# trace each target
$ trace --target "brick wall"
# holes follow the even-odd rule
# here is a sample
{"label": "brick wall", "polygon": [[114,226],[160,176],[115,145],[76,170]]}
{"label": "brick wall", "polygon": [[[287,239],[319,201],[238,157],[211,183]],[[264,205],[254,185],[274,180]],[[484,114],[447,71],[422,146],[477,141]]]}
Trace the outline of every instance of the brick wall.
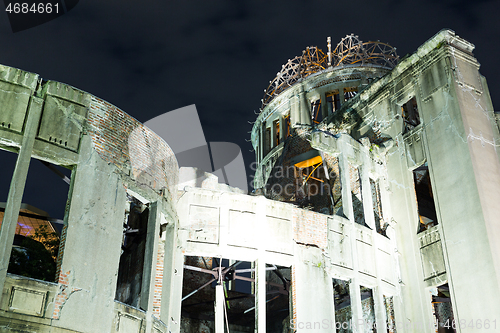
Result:
{"label": "brick wall", "polygon": [[160,319],[161,302],[162,290],[163,275],[164,265],[164,243],[161,239],[158,244],[158,248],[156,266],[156,271],[154,288],[153,303],[153,314],[156,318]]}
{"label": "brick wall", "polygon": [[60,239],[58,254],[56,265],[56,272],[55,281],[59,281],[62,263],[62,259],[64,254],[65,244],[67,232],[67,225],[64,225],[61,232]]}
{"label": "brick wall", "polygon": [[327,233],[328,235],[327,220],[328,216],[323,214],[311,211],[294,208],[293,212],[294,240],[299,243],[311,245],[315,245],[321,248],[327,248]]}
{"label": "brick wall", "polygon": [[87,132],[92,140],[93,147],[104,160],[115,165],[120,171],[129,176],[142,186],[158,191],[165,187],[174,201],[177,195],[176,186],[178,182],[178,165],[174,153],[165,141],[135,119],[111,104],[92,95],[89,110]]}

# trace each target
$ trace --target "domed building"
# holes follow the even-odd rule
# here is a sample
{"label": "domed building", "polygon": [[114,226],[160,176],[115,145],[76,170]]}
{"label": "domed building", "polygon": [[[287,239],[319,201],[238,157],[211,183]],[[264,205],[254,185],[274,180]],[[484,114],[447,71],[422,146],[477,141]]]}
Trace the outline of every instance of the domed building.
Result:
{"label": "domed building", "polygon": [[[0,148],[18,154],[0,230],[0,332],[216,332],[469,332],[500,326],[500,246],[496,243],[500,210],[499,117],[493,110],[486,82],[472,53],[474,45],[445,29],[420,46],[416,52],[400,60],[394,47],[378,41],[364,42],[354,34],[344,37],[335,48],[328,39],[326,53],[317,47],[308,47],[300,55],[286,62],[266,89],[251,135],[257,163],[253,194],[218,182],[217,176],[196,168],[180,167],[175,153],[163,138],[112,104],[64,83],[43,80],[36,74],[0,65]],[[13,241],[22,216],[33,214],[22,211],[23,193],[31,158],[42,160],[52,169],[69,168],[71,177],[61,175],[69,184],[64,219],[58,222],[56,269],[53,281],[9,272]]]}

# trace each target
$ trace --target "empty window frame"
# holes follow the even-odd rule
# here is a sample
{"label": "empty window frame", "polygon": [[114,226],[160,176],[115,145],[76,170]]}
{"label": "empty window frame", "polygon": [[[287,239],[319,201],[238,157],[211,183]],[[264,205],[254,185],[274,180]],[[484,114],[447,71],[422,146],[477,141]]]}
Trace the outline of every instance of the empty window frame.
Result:
{"label": "empty window frame", "polygon": [[284,137],[285,139],[289,137],[290,135],[291,126],[290,123],[290,113],[288,112],[283,118],[283,122],[284,128],[282,129],[284,134]]}
{"label": "empty window frame", "polygon": [[274,136],[273,141],[273,147],[278,146],[280,143],[280,123],[279,119],[277,119],[273,121],[273,127],[274,131],[273,132]]}
{"label": "empty window frame", "polygon": [[359,169],[349,164],[349,170],[351,190],[352,204],[354,215],[354,222],[362,225],[367,226],[365,220],[364,213],[364,209],[362,195],[362,190],[361,179]]}
{"label": "empty window frame", "polygon": [[450,294],[449,287],[447,283],[436,288],[431,289],[433,313],[435,321],[437,324],[437,328],[436,332],[441,333],[452,333],[456,332],[456,327],[459,323],[455,323],[454,314]]}
{"label": "empty window frame", "polygon": [[125,215],[125,220],[123,232],[122,249],[119,266],[115,299],[120,302],[139,308],[141,304],[141,296],[143,281],[145,257],[145,253],[147,238],[147,228],[149,217],[149,207],[134,197],[128,195],[129,207]]}
{"label": "empty window frame", "polygon": [[317,99],[311,103],[311,112],[313,124],[319,124],[323,119],[323,117],[321,107],[321,99]]}
{"label": "empty window frame", "polygon": [[350,286],[350,282],[334,278],[332,280],[333,285],[334,299],[335,323],[337,333],[348,333],[352,332],[352,311],[351,307]]}
{"label": "empty window frame", "polygon": [[339,90],[335,90],[326,94],[326,98],[328,109],[328,114],[331,114],[335,112],[340,109],[341,105]]}
{"label": "empty window frame", "polygon": [[268,154],[270,152],[271,148],[271,129],[270,127],[266,127],[265,129],[264,138],[264,156]]}
{"label": "empty window frame", "polygon": [[370,185],[372,197],[374,217],[376,230],[380,234],[386,236],[386,231],[387,225],[384,221],[383,214],[381,197],[380,192],[380,186],[378,180],[374,180],[370,178]]}
{"label": "empty window frame", "polygon": [[414,187],[415,191],[419,220],[418,233],[426,230],[438,224],[433,192],[427,162],[424,165],[413,170]]}
{"label": "empty window frame", "polygon": [[267,264],[266,271],[266,332],[271,333],[278,333],[287,332],[291,329],[290,324],[292,317],[292,308],[291,299],[292,301],[291,289],[292,269],[290,267]]}
{"label": "empty window frame", "polygon": [[347,101],[356,96],[358,92],[358,88],[356,87],[347,87],[343,89],[344,93],[344,100]]}
{"label": "empty window frame", "polygon": [[387,333],[396,333],[396,324],[394,307],[393,296],[387,297],[389,296],[383,296],[386,313],[386,319]]}
{"label": "empty window frame", "polygon": [[[186,256],[184,264],[181,318],[183,327],[191,327],[193,331],[205,331],[214,331],[216,318],[214,309],[218,306],[224,309],[218,319],[224,321],[224,325],[229,332],[238,331],[251,332],[255,331],[255,273],[254,262],[215,258],[211,257]],[[222,286],[224,304],[217,304],[216,285]]]}
{"label": "empty window frame", "polygon": [[361,304],[363,316],[363,328],[362,326],[364,332],[370,332],[374,333],[377,332],[376,325],[376,320],[374,304],[374,300],[373,291],[371,288],[360,286],[361,300]]}
{"label": "empty window frame", "polygon": [[403,134],[411,130],[420,124],[420,118],[416,98],[414,97],[409,100],[409,101],[405,103],[401,106],[403,121],[404,122],[403,127]]}
{"label": "empty window frame", "polygon": [[[54,282],[58,280],[58,273],[62,260],[65,230],[63,230],[65,212],[69,194],[70,170],[50,163],[32,159],[30,165],[23,196],[23,203],[19,212],[12,250],[8,269],[9,273],[41,280]],[[0,155],[5,155],[5,160],[11,160],[14,164],[18,155],[2,151]],[[0,203],[0,221],[3,221],[6,203]],[[3,191],[8,194],[8,189]],[[44,208],[46,212],[38,208]]]}

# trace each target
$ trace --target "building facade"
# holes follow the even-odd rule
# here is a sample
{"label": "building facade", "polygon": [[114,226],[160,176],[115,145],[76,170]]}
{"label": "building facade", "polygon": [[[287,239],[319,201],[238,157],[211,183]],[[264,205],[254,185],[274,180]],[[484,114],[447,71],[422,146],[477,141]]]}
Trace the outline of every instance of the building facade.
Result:
{"label": "building facade", "polygon": [[[0,233],[0,283],[3,291],[0,303],[0,331],[11,332],[442,332],[470,332],[482,329],[500,330],[499,246],[495,243],[500,212],[500,162],[496,149],[500,133],[485,79],[479,73],[479,64],[472,54],[473,45],[445,29],[423,44],[415,53],[400,60],[390,44],[360,41],[357,36],[346,36],[333,50],[329,42],[327,54],[313,46],[286,63],[267,89],[251,135],[258,165],[254,179],[255,191],[250,195],[218,182],[217,177],[193,168],[178,168],[174,152],[160,137],[118,108],[94,96],[62,83],[42,80],[35,74],[4,66],[0,67],[0,147],[18,154]],[[31,157],[71,169],[71,179],[54,280],[49,282],[7,273],[27,173]]]}

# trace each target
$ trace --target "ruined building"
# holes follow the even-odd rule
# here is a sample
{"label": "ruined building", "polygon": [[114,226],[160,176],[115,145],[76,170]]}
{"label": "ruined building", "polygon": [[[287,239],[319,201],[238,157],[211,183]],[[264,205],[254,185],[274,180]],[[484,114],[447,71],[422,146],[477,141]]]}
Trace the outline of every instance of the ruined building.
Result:
{"label": "ruined building", "polygon": [[[256,155],[255,191],[250,195],[218,182],[217,177],[194,168],[179,168],[174,152],[159,136],[118,108],[90,94],[61,83],[41,80],[37,74],[0,66],[0,148],[18,153],[0,233],[0,285],[3,289],[0,305],[0,331],[5,332],[455,332],[500,331],[500,243],[495,244],[499,232],[500,194],[499,125],[491,103],[487,85],[472,52],[475,46],[444,29],[408,56],[400,60],[391,46],[380,42],[363,42],[356,36],[347,36],[334,48],[329,42],[327,53],[316,47],[306,48],[302,54],[288,61],[267,88],[251,136]],[[21,209],[22,194],[31,157],[71,170],[68,199],[54,264],[55,278],[43,280],[7,272]]]}

